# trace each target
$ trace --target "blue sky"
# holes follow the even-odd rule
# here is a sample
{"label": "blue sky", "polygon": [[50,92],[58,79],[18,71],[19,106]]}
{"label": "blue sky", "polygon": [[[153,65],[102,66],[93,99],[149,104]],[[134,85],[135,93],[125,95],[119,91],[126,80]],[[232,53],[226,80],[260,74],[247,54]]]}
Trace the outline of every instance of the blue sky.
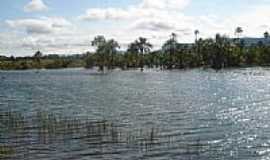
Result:
{"label": "blue sky", "polygon": [[264,31],[270,31],[270,0],[170,0],[69,0],[2,0],[0,7],[0,55],[13,55],[18,56],[31,55],[38,49],[42,51],[46,54],[52,54],[56,53],[63,54],[80,53],[94,49],[89,45],[94,36],[102,34],[109,38],[113,38],[119,41],[123,49],[131,42],[139,36],[147,37],[158,49],[172,31],[178,35],[178,40],[182,42],[191,42],[195,39],[193,33],[195,29],[200,29],[200,36],[204,38],[214,36],[215,33],[221,33],[233,37],[235,28],[240,25],[244,30],[243,36],[257,37],[261,37]]}

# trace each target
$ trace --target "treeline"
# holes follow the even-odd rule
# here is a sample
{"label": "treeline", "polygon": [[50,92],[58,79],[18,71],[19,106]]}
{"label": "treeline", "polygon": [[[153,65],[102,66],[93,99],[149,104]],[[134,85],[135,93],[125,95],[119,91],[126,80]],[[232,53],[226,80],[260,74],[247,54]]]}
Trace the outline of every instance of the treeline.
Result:
{"label": "treeline", "polygon": [[97,36],[92,42],[92,46],[96,46],[96,52],[93,54],[87,54],[86,67],[90,68],[98,65],[101,71],[105,68],[112,69],[115,67],[119,67],[124,69],[133,68],[141,68],[142,71],[145,66],[150,68],[157,67],[163,69],[178,69],[200,67],[207,67],[215,69],[220,69],[229,67],[252,66],[262,66],[270,64],[270,43],[263,43],[265,42],[269,42],[269,32],[264,32],[264,39],[267,41],[259,41],[254,44],[246,44],[245,39],[239,38],[243,31],[241,27],[235,29],[235,33],[238,38],[230,38],[224,35],[216,34],[215,38],[201,39],[203,38],[198,39],[199,32],[197,29],[194,33],[196,38],[194,44],[183,44],[178,42],[176,34],[172,33],[169,39],[165,42],[160,50],[156,51],[151,51],[153,45],[146,40],[148,39],[140,37],[129,45],[127,51],[123,53],[118,52],[119,46],[115,40],[106,40],[104,36]]}
{"label": "treeline", "polygon": [[5,70],[16,70],[37,69],[52,69],[69,68],[84,67],[85,65],[85,54],[71,55],[64,55],[66,56],[58,55],[44,55],[39,51],[37,51],[33,56],[25,57],[15,57],[11,56],[11,57],[0,56],[0,69]]}
{"label": "treeline", "polygon": [[211,38],[203,39],[198,37],[200,33],[197,29],[194,33],[195,35],[195,43],[187,44],[179,43],[176,34],[172,33],[168,39],[162,46],[161,49],[153,51],[153,45],[145,38],[141,37],[129,44],[126,51],[121,51],[118,42],[113,39],[108,40],[103,36],[96,36],[90,44],[97,49],[94,53],[87,52],[86,54],[78,55],[66,56],[50,55],[44,57],[40,51],[36,52],[34,56],[30,57],[16,58],[11,57],[4,59],[0,57],[0,69],[18,69],[41,68],[56,68],[79,67],[91,68],[98,67],[100,71],[108,70],[116,68],[128,69],[133,68],[140,68],[142,71],[144,67],[167,69],[178,69],[200,67],[207,67],[215,69],[220,69],[230,67],[253,66],[264,66],[270,64],[270,45],[269,32],[264,32],[264,41],[260,41],[251,44],[244,41],[246,40],[240,37],[243,31],[242,27],[237,27],[235,31],[236,38],[230,38],[224,35],[216,34],[215,38]]}

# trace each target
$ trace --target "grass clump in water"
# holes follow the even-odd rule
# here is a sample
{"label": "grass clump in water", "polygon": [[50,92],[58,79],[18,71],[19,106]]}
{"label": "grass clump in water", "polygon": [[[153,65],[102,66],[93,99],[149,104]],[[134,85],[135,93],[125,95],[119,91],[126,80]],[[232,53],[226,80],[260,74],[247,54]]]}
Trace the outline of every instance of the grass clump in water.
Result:
{"label": "grass clump in water", "polygon": [[[133,130],[122,125],[105,120],[93,120],[86,117],[77,117],[69,116],[67,117],[60,114],[56,114],[49,112],[39,111],[31,115],[25,116],[21,113],[11,112],[0,112],[0,141],[2,136],[4,144],[11,145],[15,140],[17,145],[28,143],[31,141],[31,144],[44,145],[56,143],[61,144],[64,142],[81,142],[79,143],[90,145],[94,147],[100,145],[124,145],[146,149],[147,148],[151,148],[153,145],[158,144],[158,130],[153,128],[146,128]],[[13,151],[10,147],[3,147],[1,149],[1,156],[8,155],[18,150],[15,146]]]}
{"label": "grass clump in water", "polygon": [[2,158],[10,156],[14,154],[15,154],[14,148],[13,150],[11,147],[5,146],[1,146],[0,144],[0,158]]}

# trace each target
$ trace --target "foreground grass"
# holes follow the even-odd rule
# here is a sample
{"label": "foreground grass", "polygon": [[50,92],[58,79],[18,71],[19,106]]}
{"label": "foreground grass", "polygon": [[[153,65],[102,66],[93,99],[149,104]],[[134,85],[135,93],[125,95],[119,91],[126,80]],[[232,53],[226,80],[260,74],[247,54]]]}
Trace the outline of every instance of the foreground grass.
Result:
{"label": "foreground grass", "polygon": [[[40,111],[32,115],[27,117],[20,113],[16,112],[0,112],[0,143],[6,144],[11,146],[0,145],[0,158],[3,157],[11,156],[22,153],[28,153],[32,146],[34,149],[36,145],[61,144],[68,142],[73,142],[85,144],[95,147],[97,145],[115,145],[115,144],[127,146],[131,146],[142,149],[146,149],[152,146],[156,143],[158,143],[158,130],[152,127],[148,128],[141,128],[136,131],[132,130],[126,130],[127,128],[123,125],[114,123],[106,120],[92,120],[88,118],[76,117],[66,117],[52,113]],[[24,147],[23,144],[31,144],[30,148]],[[20,148],[24,150],[16,150]]]}
{"label": "foreground grass", "polygon": [[0,145],[0,158],[4,158],[15,154],[15,150],[11,147],[5,146]]}

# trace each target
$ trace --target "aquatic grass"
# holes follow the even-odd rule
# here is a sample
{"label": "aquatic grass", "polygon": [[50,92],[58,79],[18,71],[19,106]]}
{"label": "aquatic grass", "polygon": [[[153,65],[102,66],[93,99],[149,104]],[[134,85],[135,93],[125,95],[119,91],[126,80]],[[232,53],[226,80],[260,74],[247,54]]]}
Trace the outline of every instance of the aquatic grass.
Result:
{"label": "aquatic grass", "polygon": [[4,158],[15,154],[15,152],[13,148],[12,147],[0,145],[0,158]]}
{"label": "aquatic grass", "polygon": [[[125,127],[112,121],[104,120],[93,120],[86,118],[68,116],[42,111],[38,111],[30,116],[24,116],[23,114],[16,112],[0,112],[0,124],[5,127],[0,129],[0,143],[12,145],[13,148],[8,147],[2,148],[2,155],[16,152],[14,151],[23,152],[29,152],[30,149],[36,145],[61,144],[69,142],[74,143],[78,142],[95,147],[97,146],[116,145],[125,145],[128,147],[135,147],[138,149],[146,150],[158,143],[158,130],[152,127],[148,128],[143,128],[131,131],[127,131]],[[32,146],[22,151],[18,151],[18,146],[19,147],[26,144],[30,144]]]}
{"label": "aquatic grass", "polygon": [[6,130],[9,131],[15,132],[19,131],[24,128],[25,128],[25,121],[26,123],[25,117],[21,114],[17,112],[7,111],[9,112],[0,112],[0,124],[1,128]]}
{"label": "aquatic grass", "polygon": [[[187,142],[174,144],[168,144],[168,146],[162,146],[164,142],[164,138],[158,128],[153,126],[142,126],[142,128],[129,128],[113,121],[105,120],[95,120],[79,117],[66,116],[49,112],[42,111],[38,111],[27,116],[17,112],[0,112],[0,124],[5,127],[0,129],[0,144],[7,144],[13,147],[1,146],[0,157],[13,155],[14,154],[22,155],[31,152],[36,146],[40,147],[49,145],[78,144],[89,146],[89,148],[99,148],[101,153],[103,151],[102,147],[116,147],[120,145],[125,148],[129,148],[141,151],[142,152],[147,152],[155,149],[155,147],[176,147],[180,149],[183,154],[191,155],[196,153],[198,155],[204,151],[208,145],[199,140],[194,143]],[[21,149],[19,148],[26,144],[31,146],[28,148]],[[173,139],[171,143],[175,143]],[[169,137],[171,140],[173,137]]]}
{"label": "aquatic grass", "polygon": [[[15,112],[2,112],[0,115],[0,124],[6,128],[16,130],[23,129],[27,129],[31,128],[46,132],[50,134],[77,134],[81,132],[87,133],[87,135],[98,136],[106,135],[110,135],[115,138],[123,134],[120,127],[114,123],[106,120],[95,121],[87,119],[81,119],[77,117],[66,117],[46,112],[39,111],[31,117],[26,117],[19,113]],[[142,138],[149,141],[153,141],[157,131],[153,128],[148,128],[144,129],[140,129],[138,135],[132,134],[136,137],[148,137],[146,138]]]}

